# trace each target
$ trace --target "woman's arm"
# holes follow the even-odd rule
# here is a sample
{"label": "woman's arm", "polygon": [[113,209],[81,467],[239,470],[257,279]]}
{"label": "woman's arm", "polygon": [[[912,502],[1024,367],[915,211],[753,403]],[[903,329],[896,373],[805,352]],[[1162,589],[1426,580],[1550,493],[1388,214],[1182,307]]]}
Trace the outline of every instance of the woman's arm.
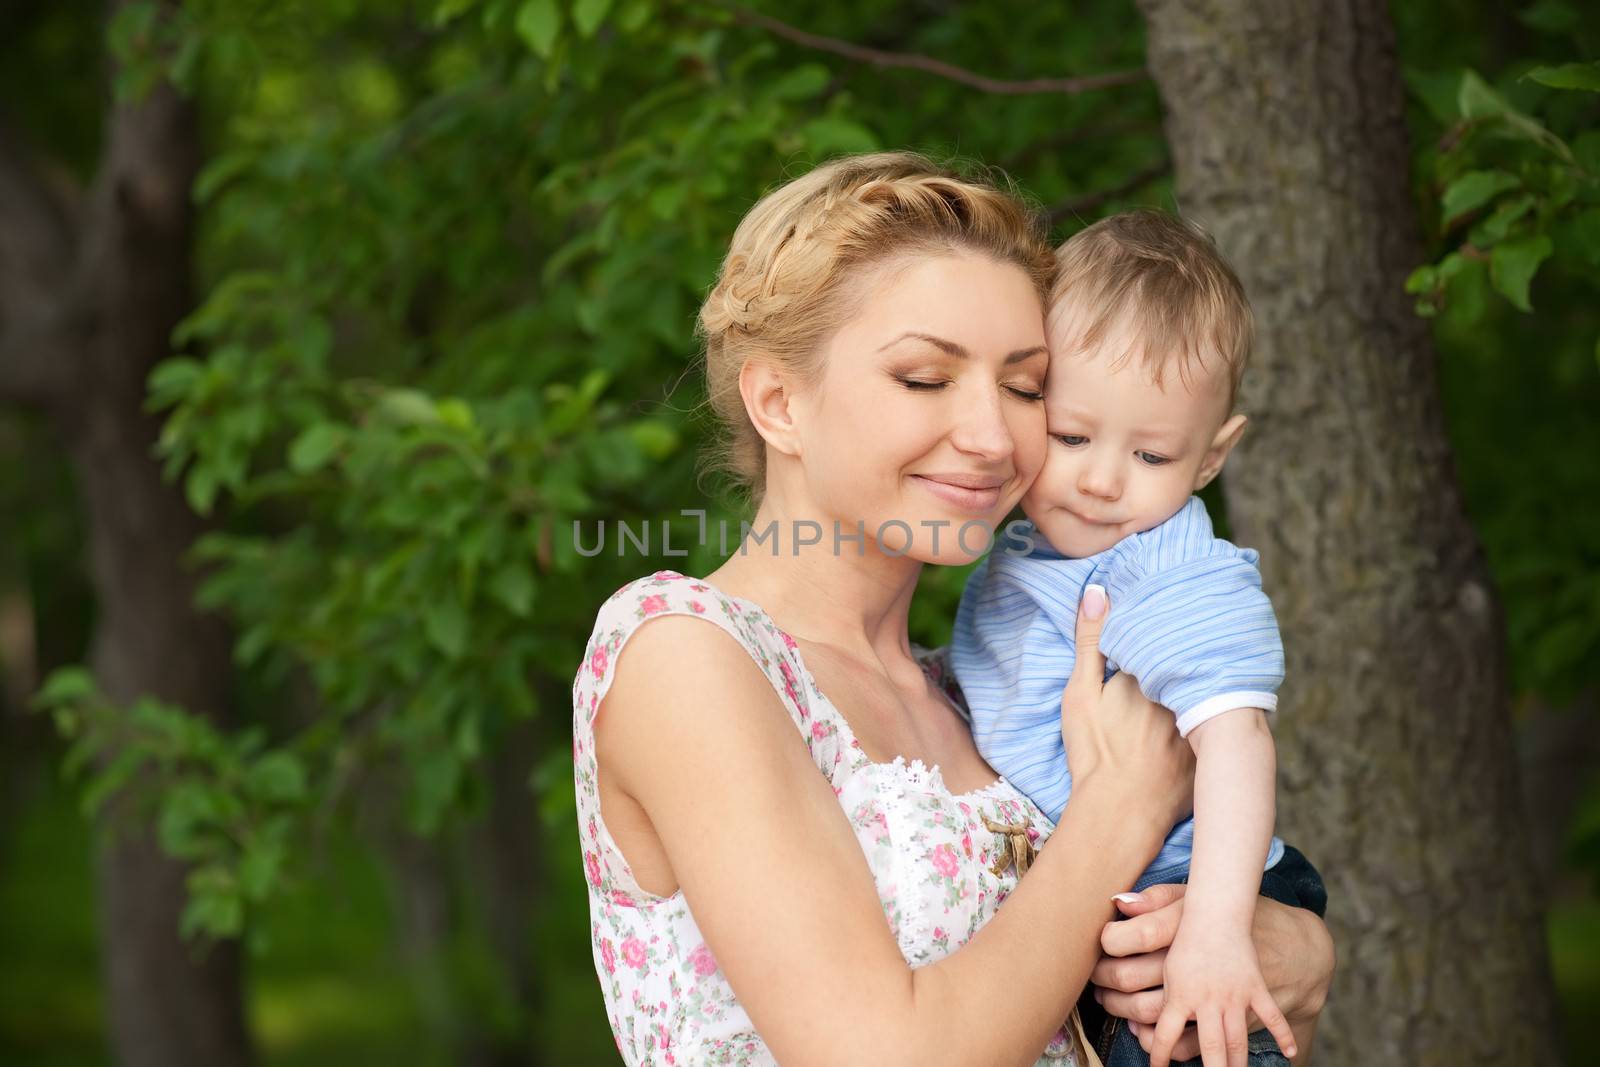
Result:
{"label": "woman's arm", "polygon": [[1086,739],[1072,803],[1022,883],[973,941],[940,962],[914,971],[904,962],[882,911],[868,865],[831,788],[818,772],[769,682],[736,642],[705,623],[669,615],[641,625],[618,658],[615,679],[595,722],[601,777],[638,801],[648,815],[707,943],[771,1051],[783,1064],[1030,1063],[1067,1015],[1093,967],[1110,894],[1132,882],[1188,800],[1190,760],[1166,713],[1148,704],[1131,684],[1101,688],[1093,634],[1065,699]]}
{"label": "woman's arm", "polygon": [[[1118,901],[1119,910],[1133,918],[1107,924],[1100,940],[1105,956],[1096,964],[1091,979],[1099,989],[1097,997],[1108,1013],[1130,1020],[1142,1045],[1149,1049],[1151,1029],[1164,1004],[1163,976],[1166,952],[1181,922],[1185,885],[1153,885],[1130,902]],[[1257,900],[1252,935],[1262,973],[1271,994],[1290,1023],[1299,1047],[1298,1065],[1308,1064],[1317,1020],[1326,1000],[1336,961],[1334,945],[1324,922],[1312,911],[1263,897]],[[1192,1030],[1175,1046],[1174,1060],[1198,1055],[1198,1045]],[[1251,1029],[1260,1025],[1252,1018]]]}

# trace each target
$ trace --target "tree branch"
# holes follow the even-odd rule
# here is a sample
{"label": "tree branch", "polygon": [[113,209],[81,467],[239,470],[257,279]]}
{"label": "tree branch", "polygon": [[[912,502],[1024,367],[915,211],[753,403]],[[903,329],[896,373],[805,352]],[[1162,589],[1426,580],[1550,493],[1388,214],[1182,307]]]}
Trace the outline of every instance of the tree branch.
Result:
{"label": "tree branch", "polygon": [[732,12],[737,22],[763,29],[777,36],[805,47],[882,67],[916,69],[990,93],[1017,95],[1049,93],[1072,94],[1142,82],[1149,77],[1144,69],[1123,70],[1068,78],[1042,78],[1017,81],[994,79],[925,55],[885,51],[801,30],[775,18],[739,7],[732,7]]}
{"label": "tree branch", "polygon": [[1170,161],[1163,160],[1137,172],[1115,186],[1066,198],[1049,209],[1048,218],[1052,227],[1068,217],[1096,209],[1108,201],[1131,192],[1152,181],[1171,173]]}

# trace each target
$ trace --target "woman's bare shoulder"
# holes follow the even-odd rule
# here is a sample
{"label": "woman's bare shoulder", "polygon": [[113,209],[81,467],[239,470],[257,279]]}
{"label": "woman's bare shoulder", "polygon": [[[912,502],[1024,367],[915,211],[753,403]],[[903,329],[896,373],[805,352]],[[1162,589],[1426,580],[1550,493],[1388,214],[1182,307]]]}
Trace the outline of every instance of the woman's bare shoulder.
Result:
{"label": "woman's bare shoulder", "polygon": [[613,680],[595,720],[596,757],[633,796],[648,788],[647,781],[708,759],[750,759],[773,749],[797,749],[809,769],[804,746],[770,680],[748,649],[730,632],[702,617],[678,614],[654,617],[639,626],[616,657]]}

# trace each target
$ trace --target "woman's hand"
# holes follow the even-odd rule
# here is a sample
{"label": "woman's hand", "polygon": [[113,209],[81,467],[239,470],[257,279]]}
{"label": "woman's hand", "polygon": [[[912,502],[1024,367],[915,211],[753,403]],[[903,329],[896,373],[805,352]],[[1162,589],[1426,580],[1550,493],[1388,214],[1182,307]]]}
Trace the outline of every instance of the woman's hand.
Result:
{"label": "woman's hand", "polygon": [[[1109,1014],[1125,1018],[1147,1052],[1152,1045],[1154,1025],[1166,1000],[1162,984],[1167,951],[1179,928],[1186,885],[1168,884],[1152,886],[1139,895],[1118,898],[1117,907],[1130,919],[1107,923],[1101,937],[1104,955],[1091,974],[1097,998]],[[1303,1058],[1310,1045],[1310,1035],[1325,1002],[1334,967],[1334,947],[1325,925],[1313,912],[1263,897],[1256,902],[1252,939],[1267,988],[1295,1031]],[[1174,1061],[1199,1055],[1197,1035],[1190,1028],[1172,1051]],[[1260,1022],[1251,1014],[1249,1029],[1260,1029]]]}
{"label": "woman's hand", "polygon": [[1120,673],[1105,683],[1105,659],[1098,646],[1109,607],[1103,588],[1090,584],[1081,600],[1076,633],[1076,662],[1062,698],[1062,733],[1075,794],[1085,788],[1116,788],[1126,793],[1129,813],[1146,812],[1157,823],[1162,836],[1192,811],[1195,762],[1190,746],[1178,734],[1173,713],[1147,700],[1131,677]]}

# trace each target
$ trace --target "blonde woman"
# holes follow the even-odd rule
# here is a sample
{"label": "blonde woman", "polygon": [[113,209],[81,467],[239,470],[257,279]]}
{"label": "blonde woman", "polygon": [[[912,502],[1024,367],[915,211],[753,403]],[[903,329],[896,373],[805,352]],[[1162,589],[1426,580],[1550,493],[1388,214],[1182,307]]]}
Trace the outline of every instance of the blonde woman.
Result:
{"label": "blonde woman", "polygon": [[[1078,668],[1062,697],[1074,793],[1057,826],[981,759],[940,657],[911,646],[908,609],[922,566],[969,563],[1026,490],[1045,458],[1043,300],[1051,283],[1052,255],[1034,218],[1013,196],[904,153],[847,158],[820,167],[767,195],[742,221],[701,317],[709,395],[724,429],[713,461],[747,486],[757,507],[752,539],[705,579],[662,570],[627,584],[603,602],[573,690],[575,777],[596,964],[617,1046],[627,1064],[1011,1064],[1096,1062],[1074,1006],[1093,976],[1108,1010],[1144,1022],[1182,901],[1177,887],[1149,890],[1131,921],[1112,924],[1111,896],[1131,884],[1191,802],[1193,762],[1171,719],[1120,675],[1105,683],[1096,641],[1108,606],[1087,604],[1080,623]],[[1332,969],[1332,942],[1314,914],[1262,900],[1254,933],[1265,976],[1305,1055]]]}

